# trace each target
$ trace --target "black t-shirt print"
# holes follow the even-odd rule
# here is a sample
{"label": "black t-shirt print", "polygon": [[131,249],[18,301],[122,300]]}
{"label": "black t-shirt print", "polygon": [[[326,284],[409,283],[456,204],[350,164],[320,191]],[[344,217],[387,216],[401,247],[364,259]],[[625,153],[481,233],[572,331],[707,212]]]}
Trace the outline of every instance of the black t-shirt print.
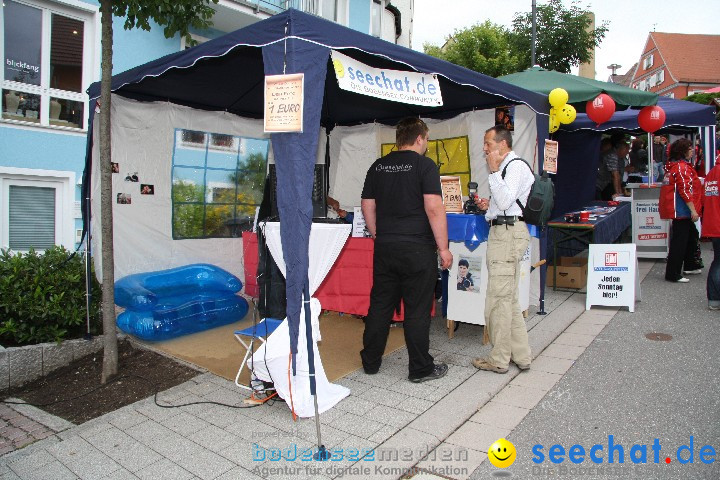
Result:
{"label": "black t-shirt print", "polygon": [[374,199],[376,204],[376,242],[382,243],[399,242],[411,242],[435,245],[434,237],[424,207],[424,194],[433,194],[442,195],[440,180],[437,167],[432,160],[411,150],[393,152],[375,161],[368,170],[361,197],[365,199]]}

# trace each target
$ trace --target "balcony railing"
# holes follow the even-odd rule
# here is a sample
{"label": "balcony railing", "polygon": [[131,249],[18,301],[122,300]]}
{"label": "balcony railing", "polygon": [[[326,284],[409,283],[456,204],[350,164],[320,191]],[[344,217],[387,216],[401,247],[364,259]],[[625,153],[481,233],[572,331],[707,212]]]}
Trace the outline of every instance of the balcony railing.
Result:
{"label": "balcony railing", "polygon": [[315,15],[319,15],[319,8],[320,0],[246,0],[242,3],[254,4],[258,8],[269,11],[278,12],[284,11],[290,8],[294,8],[301,11]]}

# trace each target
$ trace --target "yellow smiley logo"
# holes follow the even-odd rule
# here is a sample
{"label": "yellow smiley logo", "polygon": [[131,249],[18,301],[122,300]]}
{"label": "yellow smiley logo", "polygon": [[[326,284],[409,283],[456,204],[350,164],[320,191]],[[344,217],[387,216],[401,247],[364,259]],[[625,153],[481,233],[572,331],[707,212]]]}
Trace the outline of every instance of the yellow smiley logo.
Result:
{"label": "yellow smiley logo", "polygon": [[488,453],[488,458],[493,465],[498,468],[506,468],[513,464],[516,458],[516,450],[513,444],[504,438],[501,438],[492,444]]}
{"label": "yellow smiley logo", "polygon": [[344,67],[341,61],[335,58],[332,62],[338,79],[344,77]]}

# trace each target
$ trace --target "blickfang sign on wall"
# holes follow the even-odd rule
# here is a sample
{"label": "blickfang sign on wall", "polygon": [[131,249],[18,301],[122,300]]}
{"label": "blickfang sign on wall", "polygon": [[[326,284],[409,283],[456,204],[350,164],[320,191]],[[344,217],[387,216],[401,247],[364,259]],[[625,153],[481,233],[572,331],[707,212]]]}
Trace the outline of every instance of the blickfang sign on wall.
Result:
{"label": "blickfang sign on wall", "polygon": [[443,104],[439,81],[436,75],[386,69],[375,68],[357,61],[352,58],[333,50],[332,55],[332,60],[338,84],[341,89],[369,96],[408,104],[430,106],[442,106]]}

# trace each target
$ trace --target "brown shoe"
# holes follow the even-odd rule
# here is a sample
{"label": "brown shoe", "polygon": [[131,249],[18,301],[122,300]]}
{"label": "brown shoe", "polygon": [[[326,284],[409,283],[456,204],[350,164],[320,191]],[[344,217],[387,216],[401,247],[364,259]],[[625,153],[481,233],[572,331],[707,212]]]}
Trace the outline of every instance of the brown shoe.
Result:
{"label": "brown shoe", "polygon": [[504,374],[508,372],[508,367],[498,367],[491,364],[484,358],[477,358],[472,361],[472,365],[478,369],[492,372],[500,374]]}
{"label": "brown shoe", "polygon": [[520,364],[514,361],[515,360],[510,360],[522,371],[529,370],[530,368],[530,364]]}

